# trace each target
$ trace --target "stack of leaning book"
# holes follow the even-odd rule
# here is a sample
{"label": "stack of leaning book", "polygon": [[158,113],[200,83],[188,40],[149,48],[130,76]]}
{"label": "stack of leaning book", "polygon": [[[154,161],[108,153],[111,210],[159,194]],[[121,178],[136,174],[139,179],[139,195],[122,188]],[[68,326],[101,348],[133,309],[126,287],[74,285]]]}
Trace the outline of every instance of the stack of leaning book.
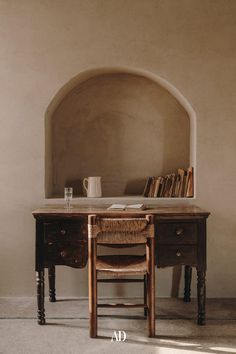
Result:
{"label": "stack of leaning book", "polygon": [[181,168],[179,168],[177,173],[172,173],[165,176],[152,177],[148,177],[146,183],[143,194],[144,197],[153,198],[182,198],[180,197],[192,198],[194,193],[194,182],[193,167],[190,167],[185,170]]}

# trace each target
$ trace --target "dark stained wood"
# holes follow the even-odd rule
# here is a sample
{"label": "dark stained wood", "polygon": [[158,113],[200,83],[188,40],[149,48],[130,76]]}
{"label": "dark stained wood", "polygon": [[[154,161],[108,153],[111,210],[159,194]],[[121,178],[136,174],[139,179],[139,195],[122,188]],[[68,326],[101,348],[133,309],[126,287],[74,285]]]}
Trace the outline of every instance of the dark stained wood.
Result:
{"label": "dark stained wood", "polygon": [[197,282],[198,300],[198,324],[201,325],[205,325],[205,305],[206,293],[205,276],[205,272],[203,271],[197,271]]}
{"label": "dark stained wood", "polygon": [[192,245],[173,245],[167,244],[169,245],[158,244],[157,249],[157,256],[158,262],[157,260],[158,267],[162,267],[180,265],[186,265],[196,266],[197,264],[197,250],[196,246]]}
{"label": "dark stained wood", "polygon": [[[142,217],[147,214],[153,215],[155,223],[155,254],[156,258],[155,262],[157,267],[178,266],[182,265],[187,266],[187,270],[185,283],[185,300],[190,299],[191,282],[190,279],[190,267],[196,267],[198,274],[198,324],[205,324],[205,285],[206,263],[206,220],[210,213],[198,207],[190,205],[181,205],[171,206],[164,205],[148,207],[146,210],[140,211],[108,211],[105,206],[101,207],[87,206],[78,206],[74,205],[73,209],[67,210],[62,206],[49,206],[38,209],[33,212],[36,222],[36,247],[35,268],[37,275],[38,320],[40,324],[45,324],[44,305],[44,272],[44,268],[49,268],[49,274],[55,265],[64,265],[76,268],[85,268],[88,257],[88,214],[96,214],[100,217],[124,218],[136,217],[134,218]],[[53,273],[51,279],[49,275],[50,289],[55,289]],[[150,280],[147,279],[147,292],[150,291]],[[150,299],[150,294],[147,297],[147,307],[149,307]],[[97,322],[95,320],[93,335],[97,326]],[[53,300],[53,290],[50,297]],[[110,244],[110,246],[118,246],[116,245]]]}
{"label": "dark stained wood", "polygon": [[198,251],[197,249],[198,255],[198,259],[197,270],[199,270],[206,271],[207,257],[207,253],[206,252],[207,248],[206,241],[206,219],[203,219],[198,221]]}
{"label": "dark stained wood", "polygon": [[43,325],[45,324],[45,318],[44,299],[44,270],[36,272],[37,291],[37,299],[38,313],[37,311],[38,324]]}
{"label": "dark stained wood", "polygon": [[87,219],[79,217],[78,220],[72,220],[64,219],[56,220],[52,221],[52,220],[44,222],[44,246],[45,262],[45,266],[50,268],[51,266],[58,265],[65,265],[76,268],[82,268],[86,267],[88,254],[87,247],[87,230],[85,233],[85,223],[87,226]]}
{"label": "dark stained wood", "polygon": [[36,253],[35,266],[36,274],[37,296],[37,309],[38,307],[37,314],[38,324],[43,325],[45,324],[45,319],[44,298],[44,266],[44,262],[43,241],[43,222],[40,220],[36,220]]}
{"label": "dark stained wood", "polygon": [[93,338],[97,337],[97,275],[96,266],[97,250],[96,239],[92,237],[92,233],[91,235],[92,228],[90,227],[96,223],[96,216],[92,216],[89,216],[88,225],[88,274],[89,296],[89,317],[90,337]]}
{"label": "dark stained wood", "polygon": [[170,223],[172,222],[166,223],[159,223],[159,225],[157,221],[157,231],[158,243],[162,244],[196,244],[197,242],[197,223],[185,223],[187,222],[181,223],[182,222],[176,223]]}
{"label": "dark stained wood", "polygon": [[87,221],[83,218],[84,219],[74,220],[69,220],[65,218],[66,219],[61,219],[57,221],[53,221],[45,222],[44,225],[45,238],[45,242],[51,242],[68,241],[68,240],[72,242],[75,241],[82,241],[87,239],[87,234],[82,233],[82,225],[83,221]]}
{"label": "dark stained wood", "polygon": [[206,264],[207,260],[206,253],[206,219],[202,219],[204,220],[199,220],[198,225],[198,237],[199,235],[198,244],[198,263],[196,269],[197,267],[197,281],[198,303],[198,324],[201,325],[205,325],[205,313],[206,291],[206,285],[205,281],[206,273]]}
{"label": "dark stained wood", "polygon": [[43,239],[44,231],[44,227],[43,220],[37,219],[36,220],[36,231],[35,258],[35,269],[36,273],[38,271],[44,270],[44,237]]}
{"label": "dark stained wood", "polygon": [[49,301],[52,302],[56,302],[56,298],[55,281],[55,266],[52,266],[48,268],[48,272],[49,288]]}
{"label": "dark stained wood", "polygon": [[192,271],[192,267],[187,265],[186,267],[185,265],[185,279],[184,296],[184,302],[190,302],[191,300],[191,287]]}
{"label": "dark stained wood", "polygon": [[155,255],[155,243],[154,245],[155,239],[153,238],[148,238],[147,241],[147,257],[148,265],[149,269],[147,275],[147,286],[148,308],[148,321],[149,333],[149,337],[154,337],[155,335],[155,261],[154,263]]}
{"label": "dark stained wood", "polygon": [[45,265],[51,267],[51,264],[65,265],[76,268],[84,268],[87,263],[87,254],[88,256],[87,247],[87,240],[83,242],[82,241],[74,242],[63,242],[61,241],[56,244],[48,243],[45,248],[45,257],[46,255]]}

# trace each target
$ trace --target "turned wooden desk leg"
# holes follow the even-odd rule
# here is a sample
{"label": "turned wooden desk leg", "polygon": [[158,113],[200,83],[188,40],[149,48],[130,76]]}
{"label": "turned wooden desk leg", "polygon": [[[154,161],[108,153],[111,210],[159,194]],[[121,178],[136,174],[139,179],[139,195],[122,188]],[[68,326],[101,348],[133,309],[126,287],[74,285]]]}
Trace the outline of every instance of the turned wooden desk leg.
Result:
{"label": "turned wooden desk leg", "polygon": [[149,271],[147,275],[147,286],[148,292],[147,290],[148,306],[148,321],[149,333],[149,337],[155,337],[155,271],[154,256],[155,258],[154,251],[154,238],[149,238],[147,242],[147,254],[149,261]]}
{"label": "turned wooden desk leg", "polygon": [[197,284],[198,302],[198,325],[205,325],[205,302],[206,294],[205,275],[205,271],[197,271]]}
{"label": "turned wooden desk leg", "polygon": [[49,301],[52,302],[56,302],[56,298],[55,281],[55,266],[53,266],[48,268],[48,272],[49,288]]}
{"label": "turned wooden desk leg", "polygon": [[191,288],[192,272],[192,267],[190,266],[185,266],[185,280],[184,297],[184,302],[190,302],[191,300]]}
{"label": "turned wooden desk leg", "polygon": [[44,270],[36,272],[37,291],[37,302],[38,310],[37,312],[38,324],[43,325],[45,324],[45,318],[44,299]]}
{"label": "turned wooden desk leg", "polygon": [[90,215],[88,222],[88,268],[89,302],[89,315],[90,337],[93,338],[97,337],[97,272],[96,268],[97,250],[96,236],[93,234],[94,230],[93,226],[95,225],[96,221],[96,215]]}

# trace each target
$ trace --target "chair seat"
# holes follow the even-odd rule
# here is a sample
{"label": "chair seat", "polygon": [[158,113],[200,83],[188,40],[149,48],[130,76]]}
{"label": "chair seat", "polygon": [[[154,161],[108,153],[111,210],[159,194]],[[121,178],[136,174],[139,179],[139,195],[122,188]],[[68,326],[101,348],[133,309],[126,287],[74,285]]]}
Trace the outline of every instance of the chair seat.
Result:
{"label": "chair seat", "polygon": [[110,255],[108,256],[98,256],[96,263],[96,269],[99,273],[99,274],[119,276],[130,275],[143,275],[147,274],[147,262],[145,256],[129,255]]}

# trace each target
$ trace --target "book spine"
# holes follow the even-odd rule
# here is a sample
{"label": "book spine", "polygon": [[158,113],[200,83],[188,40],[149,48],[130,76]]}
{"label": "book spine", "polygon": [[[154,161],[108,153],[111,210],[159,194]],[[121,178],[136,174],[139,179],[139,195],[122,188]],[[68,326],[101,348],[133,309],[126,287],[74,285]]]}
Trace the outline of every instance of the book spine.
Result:
{"label": "book spine", "polygon": [[149,195],[150,186],[152,181],[152,177],[148,177],[146,183],[143,194],[144,197],[148,197]]}
{"label": "book spine", "polygon": [[193,197],[194,185],[194,179],[193,168],[189,167],[186,171],[180,167],[176,173],[167,174],[166,176],[150,177],[147,178],[143,194],[144,197],[154,198],[163,198],[161,197],[170,198],[174,198],[172,197],[178,198],[185,197],[189,198]]}

